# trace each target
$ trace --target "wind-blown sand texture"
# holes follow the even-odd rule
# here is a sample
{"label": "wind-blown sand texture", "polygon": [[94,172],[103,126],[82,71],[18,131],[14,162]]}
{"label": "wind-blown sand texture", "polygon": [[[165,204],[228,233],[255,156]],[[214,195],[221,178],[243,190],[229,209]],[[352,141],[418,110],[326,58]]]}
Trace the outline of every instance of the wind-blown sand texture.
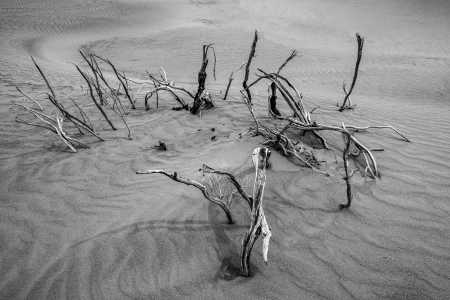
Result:
{"label": "wind-blown sand texture", "polygon": [[[172,1],[2,0],[0,6],[0,299],[177,299],[256,298],[273,299],[450,299],[450,3],[444,0],[318,1]],[[217,82],[208,77],[207,86],[216,92],[225,88],[229,73],[246,61],[254,28],[262,33],[254,65],[274,70],[294,47],[301,54],[283,72],[297,84],[310,108],[317,104],[325,108],[312,116],[323,122],[359,125],[391,124],[407,134],[413,143],[405,143],[384,131],[360,135],[367,146],[386,149],[375,153],[383,177],[375,182],[355,175],[353,182],[355,200],[349,211],[337,211],[338,204],[345,202],[345,187],[342,177],[342,162],[331,154],[324,154],[336,176],[326,177],[295,165],[276,153],[272,154],[272,168],[268,170],[264,206],[273,233],[268,265],[263,264],[258,241],[252,257],[253,278],[235,277],[232,269],[238,267],[241,240],[250,219],[242,201],[232,206],[237,225],[227,225],[225,216],[196,190],[158,176],[137,176],[136,169],[170,169],[198,179],[201,163],[237,172],[242,178],[253,174],[249,155],[262,139],[237,136],[252,124],[246,107],[240,103],[216,101],[218,108],[203,113],[200,118],[183,111],[171,111],[175,103],[170,97],[160,100],[161,108],[144,111],[142,102],[128,117],[135,139],[126,141],[125,129],[112,133],[100,116],[94,121],[107,142],[92,142],[90,148],[71,155],[56,138],[40,129],[15,123],[10,103],[21,99],[15,86],[41,98],[46,87],[28,57],[33,54],[62,98],[74,97],[81,103],[90,103],[73,63],[81,63],[77,50],[88,49],[109,58],[132,78],[143,78],[145,70],[156,71],[163,65],[171,79],[193,90],[200,62],[202,43],[214,42],[217,53]],[[352,98],[357,110],[340,113],[330,108],[342,99],[342,81],[350,82],[355,58],[354,32],[359,32],[367,38],[360,73]],[[265,111],[267,91],[263,87],[254,99],[261,116]],[[236,74],[230,97],[238,101],[242,73]],[[167,153],[150,149],[160,140],[167,142]],[[342,150],[340,136],[329,141]],[[144,91],[137,91],[140,102]]]}

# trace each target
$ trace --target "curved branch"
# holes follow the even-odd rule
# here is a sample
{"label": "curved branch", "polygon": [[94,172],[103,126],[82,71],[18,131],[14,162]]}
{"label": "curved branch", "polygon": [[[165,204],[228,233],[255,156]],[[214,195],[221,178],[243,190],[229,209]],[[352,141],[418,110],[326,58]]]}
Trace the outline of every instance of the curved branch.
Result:
{"label": "curved branch", "polygon": [[166,176],[170,178],[175,181],[188,185],[193,186],[200,190],[206,199],[222,208],[226,215],[228,220],[229,225],[234,223],[229,207],[223,202],[219,199],[211,195],[203,184],[193,180],[179,176],[176,171],[172,173],[162,170],[148,170],[146,171],[136,171],[136,174],[161,174]]}

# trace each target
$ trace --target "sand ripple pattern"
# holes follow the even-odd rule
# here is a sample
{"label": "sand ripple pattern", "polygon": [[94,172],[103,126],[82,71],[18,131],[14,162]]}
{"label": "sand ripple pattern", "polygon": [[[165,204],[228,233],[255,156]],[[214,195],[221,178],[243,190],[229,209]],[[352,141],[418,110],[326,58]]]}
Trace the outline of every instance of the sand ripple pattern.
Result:
{"label": "sand ripple pattern", "polygon": [[[142,6],[120,2],[60,1],[15,1],[1,1],[0,115],[0,299],[236,299],[244,297],[259,299],[447,299],[450,295],[450,162],[449,57],[441,36],[433,44],[424,29],[420,38],[430,41],[430,56],[416,49],[403,53],[388,42],[392,35],[387,33],[385,51],[375,42],[367,41],[368,51],[353,99],[359,106],[353,113],[338,114],[328,108],[339,99],[342,80],[351,77],[353,40],[346,28],[319,22],[315,15],[319,10],[336,9],[339,16],[343,11],[342,4],[316,4],[308,0],[291,7],[310,9],[299,23],[288,10],[281,14],[285,1],[268,11],[280,14],[281,22],[272,19],[272,28],[289,39],[278,41],[266,25],[268,7],[258,6],[250,12],[242,2],[238,9],[231,4],[218,1],[191,1],[181,15],[179,26],[161,31],[144,31],[138,39],[122,33],[111,39],[93,40],[81,45],[104,54],[136,77],[147,69],[156,70],[162,62],[175,80],[189,85],[199,65],[199,42],[216,41],[218,61],[218,81],[209,83],[215,91],[222,88],[230,71],[241,64],[248,50],[248,38],[255,24],[267,29],[257,53],[256,64],[272,70],[294,46],[303,56],[285,70],[304,93],[306,102],[321,105],[317,119],[336,125],[341,121],[353,125],[391,124],[407,134],[413,143],[405,143],[383,131],[359,135],[368,146],[386,150],[375,154],[383,177],[376,182],[354,175],[355,202],[350,211],[341,212],[336,209],[345,199],[342,162],[331,153],[321,153],[335,177],[325,177],[297,167],[275,152],[272,158],[272,167],[268,172],[265,210],[273,235],[268,265],[264,265],[257,243],[252,259],[254,276],[249,279],[236,276],[241,238],[248,225],[248,214],[242,201],[236,201],[232,210],[238,223],[233,226],[226,225],[223,213],[203,199],[198,191],[157,176],[136,176],[135,170],[145,168],[177,169],[185,175],[201,179],[198,168],[203,162],[236,172],[243,181],[250,182],[252,171],[248,153],[261,141],[257,138],[237,136],[250,125],[246,109],[237,103],[220,103],[218,108],[199,117],[171,110],[172,99],[161,99],[161,110],[135,111],[128,117],[136,135],[132,141],[124,140],[125,132],[113,134],[99,121],[108,139],[74,155],[66,152],[49,134],[15,124],[8,108],[11,100],[18,100],[13,85],[18,84],[37,96],[45,88],[27,61],[29,54],[40,54],[46,70],[56,70],[50,77],[59,95],[75,97],[84,104],[74,73],[60,67],[60,56],[42,50],[48,40],[75,33],[81,36],[104,25],[113,24],[118,15],[129,21]],[[404,13],[436,14],[434,19],[422,19],[427,25],[446,24],[439,11],[419,9],[408,3]],[[258,113],[265,113],[266,90],[256,91]],[[160,152],[151,149],[160,140],[165,140],[170,151]],[[342,147],[341,137],[330,135],[329,140],[334,147]],[[415,21],[404,16],[397,21],[402,25]],[[412,35],[405,33],[407,46],[413,42]],[[373,16],[396,10],[383,8]],[[386,15],[388,25],[398,19]],[[344,44],[335,44],[341,37],[348,37]],[[347,7],[354,13],[362,7]],[[314,39],[319,32],[325,40]],[[240,23],[244,15],[250,23]],[[312,46],[304,43],[310,38]]]}

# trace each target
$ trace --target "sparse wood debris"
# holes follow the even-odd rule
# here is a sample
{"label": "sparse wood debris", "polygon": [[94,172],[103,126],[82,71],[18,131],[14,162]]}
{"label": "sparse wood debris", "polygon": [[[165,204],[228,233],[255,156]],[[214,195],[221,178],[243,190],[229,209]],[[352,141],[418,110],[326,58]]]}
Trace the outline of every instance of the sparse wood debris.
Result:
{"label": "sparse wood debris", "polygon": [[[263,137],[262,147],[258,147],[253,151],[252,158],[255,174],[252,195],[247,194],[240,182],[232,173],[215,169],[204,164],[201,169],[203,175],[208,174],[207,181],[201,182],[180,176],[177,172],[154,169],[135,172],[139,174],[162,174],[177,182],[197,188],[207,200],[221,208],[225,214],[229,224],[235,223],[230,209],[235,195],[240,195],[248,205],[250,210],[250,226],[242,239],[241,260],[241,276],[250,276],[250,258],[253,247],[257,239],[262,236],[262,250],[263,260],[267,263],[271,232],[263,208],[263,199],[266,182],[266,169],[269,164],[270,151],[266,146],[272,148],[295,162],[316,172],[329,176],[330,174],[315,156],[316,148],[330,150],[327,140],[320,134],[324,131],[341,134],[344,141],[342,157],[346,190],[346,202],[339,205],[340,209],[350,208],[354,195],[351,182],[356,170],[360,170],[361,175],[376,179],[380,174],[373,152],[384,150],[369,148],[356,137],[358,133],[379,129],[388,129],[406,142],[411,142],[408,137],[392,126],[388,125],[375,125],[363,126],[347,125],[342,122],[340,126],[323,124],[313,120],[311,114],[317,107],[307,110],[302,95],[289,78],[281,74],[285,68],[298,54],[294,49],[275,72],[269,72],[257,67],[256,78],[249,83],[252,62],[255,56],[259,33],[255,30],[247,61],[238,70],[244,67],[241,95],[244,103],[247,107],[254,125],[249,129],[254,135]],[[212,97],[206,87],[207,69],[211,52],[214,61],[212,72],[214,80],[216,71],[216,55],[212,44],[207,44],[202,46],[202,60],[197,80],[198,84],[196,91],[192,92],[185,88],[178,86],[168,78],[165,69],[161,68],[158,75],[147,73],[149,80],[139,83],[129,78],[109,60],[92,53],[80,51],[81,56],[88,66],[88,71],[76,66],[77,70],[87,85],[87,90],[92,101],[113,131],[117,129],[110,116],[110,110],[119,116],[128,130],[128,136],[131,140],[131,131],[126,120],[126,115],[133,109],[137,108],[137,103],[131,89],[133,84],[143,84],[151,87],[144,97],[144,108],[150,110],[150,100],[155,96],[158,109],[160,93],[169,93],[177,102],[179,106],[172,108],[176,110],[188,110],[193,114],[199,114],[203,110],[214,106]],[[90,135],[102,141],[87,114],[78,103],[72,100],[73,106],[68,109],[57,97],[55,91],[39,65],[32,56],[33,63],[43,79],[48,89],[47,97],[54,109],[50,110],[38,100],[30,96],[19,88],[16,90],[25,98],[25,104],[14,103],[18,113],[16,117],[17,122],[45,129],[53,133],[73,152],[88,146],[79,139],[84,135]],[[339,111],[353,108],[350,98],[357,80],[364,42],[364,38],[356,34],[358,48],[352,83],[348,89],[343,85],[345,95]],[[268,91],[267,106],[268,117],[262,118],[255,112],[252,88],[265,82]],[[233,80],[234,72],[231,72],[223,99],[226,100]],[[167,151],[167,145],[162,140],[152,148],[162,151]],[[283,100],[287,105],[287,112],[278,105]],[[102,66],[111,70],[112,74],[107,77]],[[216,140],[215,134],[210,140]]]}
{"label": "sparse wood debris", "polygon": [[[279,74],[283,69],[297,54],[295,50],[291,52],[287,59],[282,63],[276,72],[270,73],[258,68],[257,79],[247,85],[250,63],[255,51],[257,39],[257,33],[255,32],[244,77],[243,89],[241,92],[243,99],[249,110],[251,117],[255,124],[253,131],[255,135],[263,136],[266,141],[262,143],[278,151],[284,156],[297,159],[301,164],[325,175],[331,175],[326,171],[322,170],[320,164],[316,158],[313,150],[308,144],[321,145],[321,148],[329,149],[326,139],[320,135],[320,131],[332,131],[342,133],[345,137],[346,145],[343,151],[344,168],[346,173],[344,178],[347,188],[347,203],[340,206],[340,208],[349,208],[353,197],[351,191],[349,167],[349,148],[353,149],[351,156],[355,162],[362,164],[364,174],[374,179],[380,176],[376,161],[371,150],[355,137],[355,133],[372,129],[390,129],[408,143],[408,138],[397,129],[389,125],[359,127],[341,125],[343,127],[324,125],[312,120],[311,114],[305,107],[302,96],[294,85],[284,76]],[[273,124],[262,123],[255,114],[251,97],[251,88],[264,80],[269,82],[268,89],[269,93],[268,100],[268,115],[274,119]],[[364,39],[357,33],[358,51],[353,80],[349,90],[346,94],[341,109],[349,109],[347,102],[355,84],[361,59]],[[293,115],[282,114],[277,107],[277,90],[283,99],[287,104]],[[292,129],[296,134],[290,135]]]}

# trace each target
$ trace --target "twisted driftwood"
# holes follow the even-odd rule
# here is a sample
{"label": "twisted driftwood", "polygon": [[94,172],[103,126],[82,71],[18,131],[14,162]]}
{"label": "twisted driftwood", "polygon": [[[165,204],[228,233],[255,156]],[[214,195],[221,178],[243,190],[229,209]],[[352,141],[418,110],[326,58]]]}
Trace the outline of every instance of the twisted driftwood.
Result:
{"label": "twisted driftwood", "polygon": [[270,156],[270,151],[265,147],[258,147],[253,152],[252,159],[255,169],[255,176],[252,196],[251,217],[250,229],[245,234],[242,242],[241,261],[241,267],[242,275],[246,276],[250,276],[250,255],[255,242],[262,233],[263,239],[263,247],[262,249],[264,262],[268,262],[268,251],[271,234],[271,231],[266,219],[263,208],[262,203],[265,185],[266,183],[266,170],[267,162]]}
{"label": "twisted driftwood", "polygon": [[203,49],[202,64],[200,70],[198,74],[198,88],[196,93],[194,97],[194,101],[190,111],[193,114],[197,114],[202,106],[209,108],[213,106],[213,105],[210,99],[204,95],[206,78],[207,77],[206,68],[208,64],[208,52],[211,48],[213,55],[214,59],[213,74],[215,80],[215,71],[216,59],[214,47],[212,45],[214,44],[209,44],[207,45],[203,45]]}

